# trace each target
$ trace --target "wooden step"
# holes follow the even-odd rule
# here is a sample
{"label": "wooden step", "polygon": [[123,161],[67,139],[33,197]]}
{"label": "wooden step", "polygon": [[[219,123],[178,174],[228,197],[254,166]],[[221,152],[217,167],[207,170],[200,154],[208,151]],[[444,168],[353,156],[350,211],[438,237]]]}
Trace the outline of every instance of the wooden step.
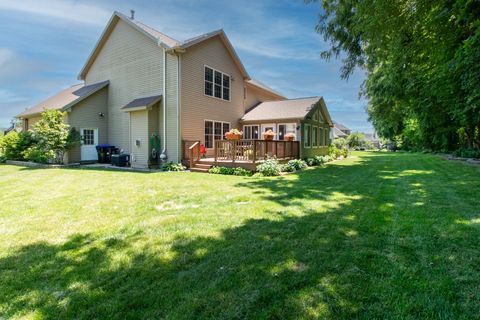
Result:
{"label": "wooden step", "polygon": [[195,166],[189,169],[191,170],[189,171],[194,172],[198,172],[207,173],[209,168],[205,168],[195,167]]}
{"label": "wooden step", "polygon": [[194,166],[194,167],[199,168],[207,168],[207,169],[211,168],[212,165],[208,164],[196,163]]}

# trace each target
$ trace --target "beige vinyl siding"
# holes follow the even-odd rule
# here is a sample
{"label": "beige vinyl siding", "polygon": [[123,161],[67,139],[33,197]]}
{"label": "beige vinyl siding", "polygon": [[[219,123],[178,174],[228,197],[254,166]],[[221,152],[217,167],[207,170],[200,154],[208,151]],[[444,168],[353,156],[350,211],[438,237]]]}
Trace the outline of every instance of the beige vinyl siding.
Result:
{"label": "beige vinyl siding", "polygon": [[[68,121],[69,125],[79,131],[82,128],[87,128],[98,129],[98,144],[104,144],[108,143],[108,120],[107,101],[108,89],[104,88],[91,96],[72,107],[71,111],[68,114]],[[69,162],[78,162],[81,160],[80,145],[69,151]],[[100,117],[98,113],[103,113],[105,117]]]}
{"label": "beige vinyl siding", "polygon": [[179,122],[179,111],[177,111],[179,94],[178,89],[178,58],[176,55],[168,54],[166,56],[166,68],[167,72],[166,77],[166,97],[165,101],[166,105],[166,139],[165,139],[167,151],[168,161],[180,162],[181,158],[180,151]]}
{"label": "beige vinyl siding", "polygon": [[[209,40],[188,49],[181,57],[181,124],[181,136],[183,140],[200,140],[204,145],[204,119],[229,122],[232,128],[240,128],[239,119],[244,115],[244,84],[243,77],[222,42],[217,36]],[[216,98],[204,95],[204,69],[205,65],[227,74],[231,76],[230,93],[230,101],[226,101]]]}
{"label": "beige vinyl siding", "polygon": [[34,129],[33,128],[34,124],[38,122],[41,118],[41,116],[40,115],[32,117],[28,118],[25,119],[28,119],[28,130]]}
{"label": "beige vinyl siding", "polygon": [[284,100],[276,96],[271,94],[266,91],[256,87],[250,86],[252,85],[246,85],[245,89],[246,91],[246,96],[244,104],[245,108],[246,111],[261,102],[268,101]]}
{"label": "beige vinyl siding", "polygon": [[[148,154],[149,158],[152,150],[152,146],[150,144],[150,138],[151,138],[153,134],[158,135],[160,134],[159,117],[160,103],[156,103],[156,104],[152,106],[152,109],[148,111],[148,134],[149,142]],[[161,152],[161,150],[157,150],[157,152]]]}
{"label": "beige vinyl siding", "polygon": [[130,151],[129,124],[129,114],[120,109],[135,98],[163,94],[163,50],[146,36],[120,20],[116,25],[110,36],[99,53],[85,77],[86,85],[106,80],[110,81],[108,92],[108,131],[109,143],[122,148],[126,151]]}
{"label": "beige vinyl siding", "polygon": [[[143,168],[147,168],[148,166],[149,143],[148,126],[148,110],[144,110],[140,111],[136,111],[130,112],[130,120],[131,142],[131,149],[130,151],[132,155],[131,163],[132,167]],[[136,144],[137,139],[140,141],[140,145],[138,147]]]}

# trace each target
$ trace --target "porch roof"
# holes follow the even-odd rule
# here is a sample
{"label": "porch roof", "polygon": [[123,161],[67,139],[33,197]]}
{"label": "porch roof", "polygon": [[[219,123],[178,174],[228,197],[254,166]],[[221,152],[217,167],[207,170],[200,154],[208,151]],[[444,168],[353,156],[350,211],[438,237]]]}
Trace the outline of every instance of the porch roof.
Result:
{"label": "porch roof", "polygon": [[144,110],[151,107],[154,104],[161,100],[162,96],[163,95],[156,95],[152,96],[139,98],[137,98],[131,101],[121,109],[125,110],[123,111],[129,112],[133,111]]}
{"label": "porch roof", "polygon": [[[301,98],[276,101],[268,101],[260,103],[246,112],[240,121],[263,121],[270,120],[293,119],[297,119],[301,120],[306,118],[309,113],[324,99],[320,96],[313,97]],[[327,115],[327,122],[331,122],[328,112],[326,109],[322,111]]]}

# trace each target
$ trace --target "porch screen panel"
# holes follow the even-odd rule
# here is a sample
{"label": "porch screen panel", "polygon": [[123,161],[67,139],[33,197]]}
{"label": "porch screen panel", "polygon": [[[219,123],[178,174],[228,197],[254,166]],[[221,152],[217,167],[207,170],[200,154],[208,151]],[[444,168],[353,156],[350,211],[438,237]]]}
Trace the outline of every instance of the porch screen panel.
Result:
{"label": "porch screen panel", "polygon": [[280,125],[278,125],[278,139],[280,140],[284,140],[284,137],[286,133],[286,125],[282,124]]}
{"label": "porch screen panel", "polygon": [[318,127],[314,126],[312,132],[312,145],[313,147],[317,147],[317,139],[318,137],[317,132],[317,128]]}

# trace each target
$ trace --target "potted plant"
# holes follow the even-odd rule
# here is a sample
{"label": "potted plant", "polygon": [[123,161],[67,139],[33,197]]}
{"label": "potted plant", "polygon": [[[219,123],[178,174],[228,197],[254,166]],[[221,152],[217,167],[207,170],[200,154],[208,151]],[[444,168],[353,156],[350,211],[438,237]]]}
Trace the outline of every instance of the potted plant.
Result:
{"label": "potted plant", "polygon": [[239,140],[241,137],[243,133],[244,132],[237,130],[239,129],[231,129],[231,130],[225,133],[225,138],[228,140]]}
{"label": "potted plant", "polygon": [[276,134],[273,130],[270,129],[262,133],[262,135],[265,141],[266,140],[273,140],[273,139]]}
{"label": "potted plant", "polygon": [[296,136],[295,135],[294,133],[287,133],[286,135],[285,133],[284,140],[287,141],[294,141]]}

